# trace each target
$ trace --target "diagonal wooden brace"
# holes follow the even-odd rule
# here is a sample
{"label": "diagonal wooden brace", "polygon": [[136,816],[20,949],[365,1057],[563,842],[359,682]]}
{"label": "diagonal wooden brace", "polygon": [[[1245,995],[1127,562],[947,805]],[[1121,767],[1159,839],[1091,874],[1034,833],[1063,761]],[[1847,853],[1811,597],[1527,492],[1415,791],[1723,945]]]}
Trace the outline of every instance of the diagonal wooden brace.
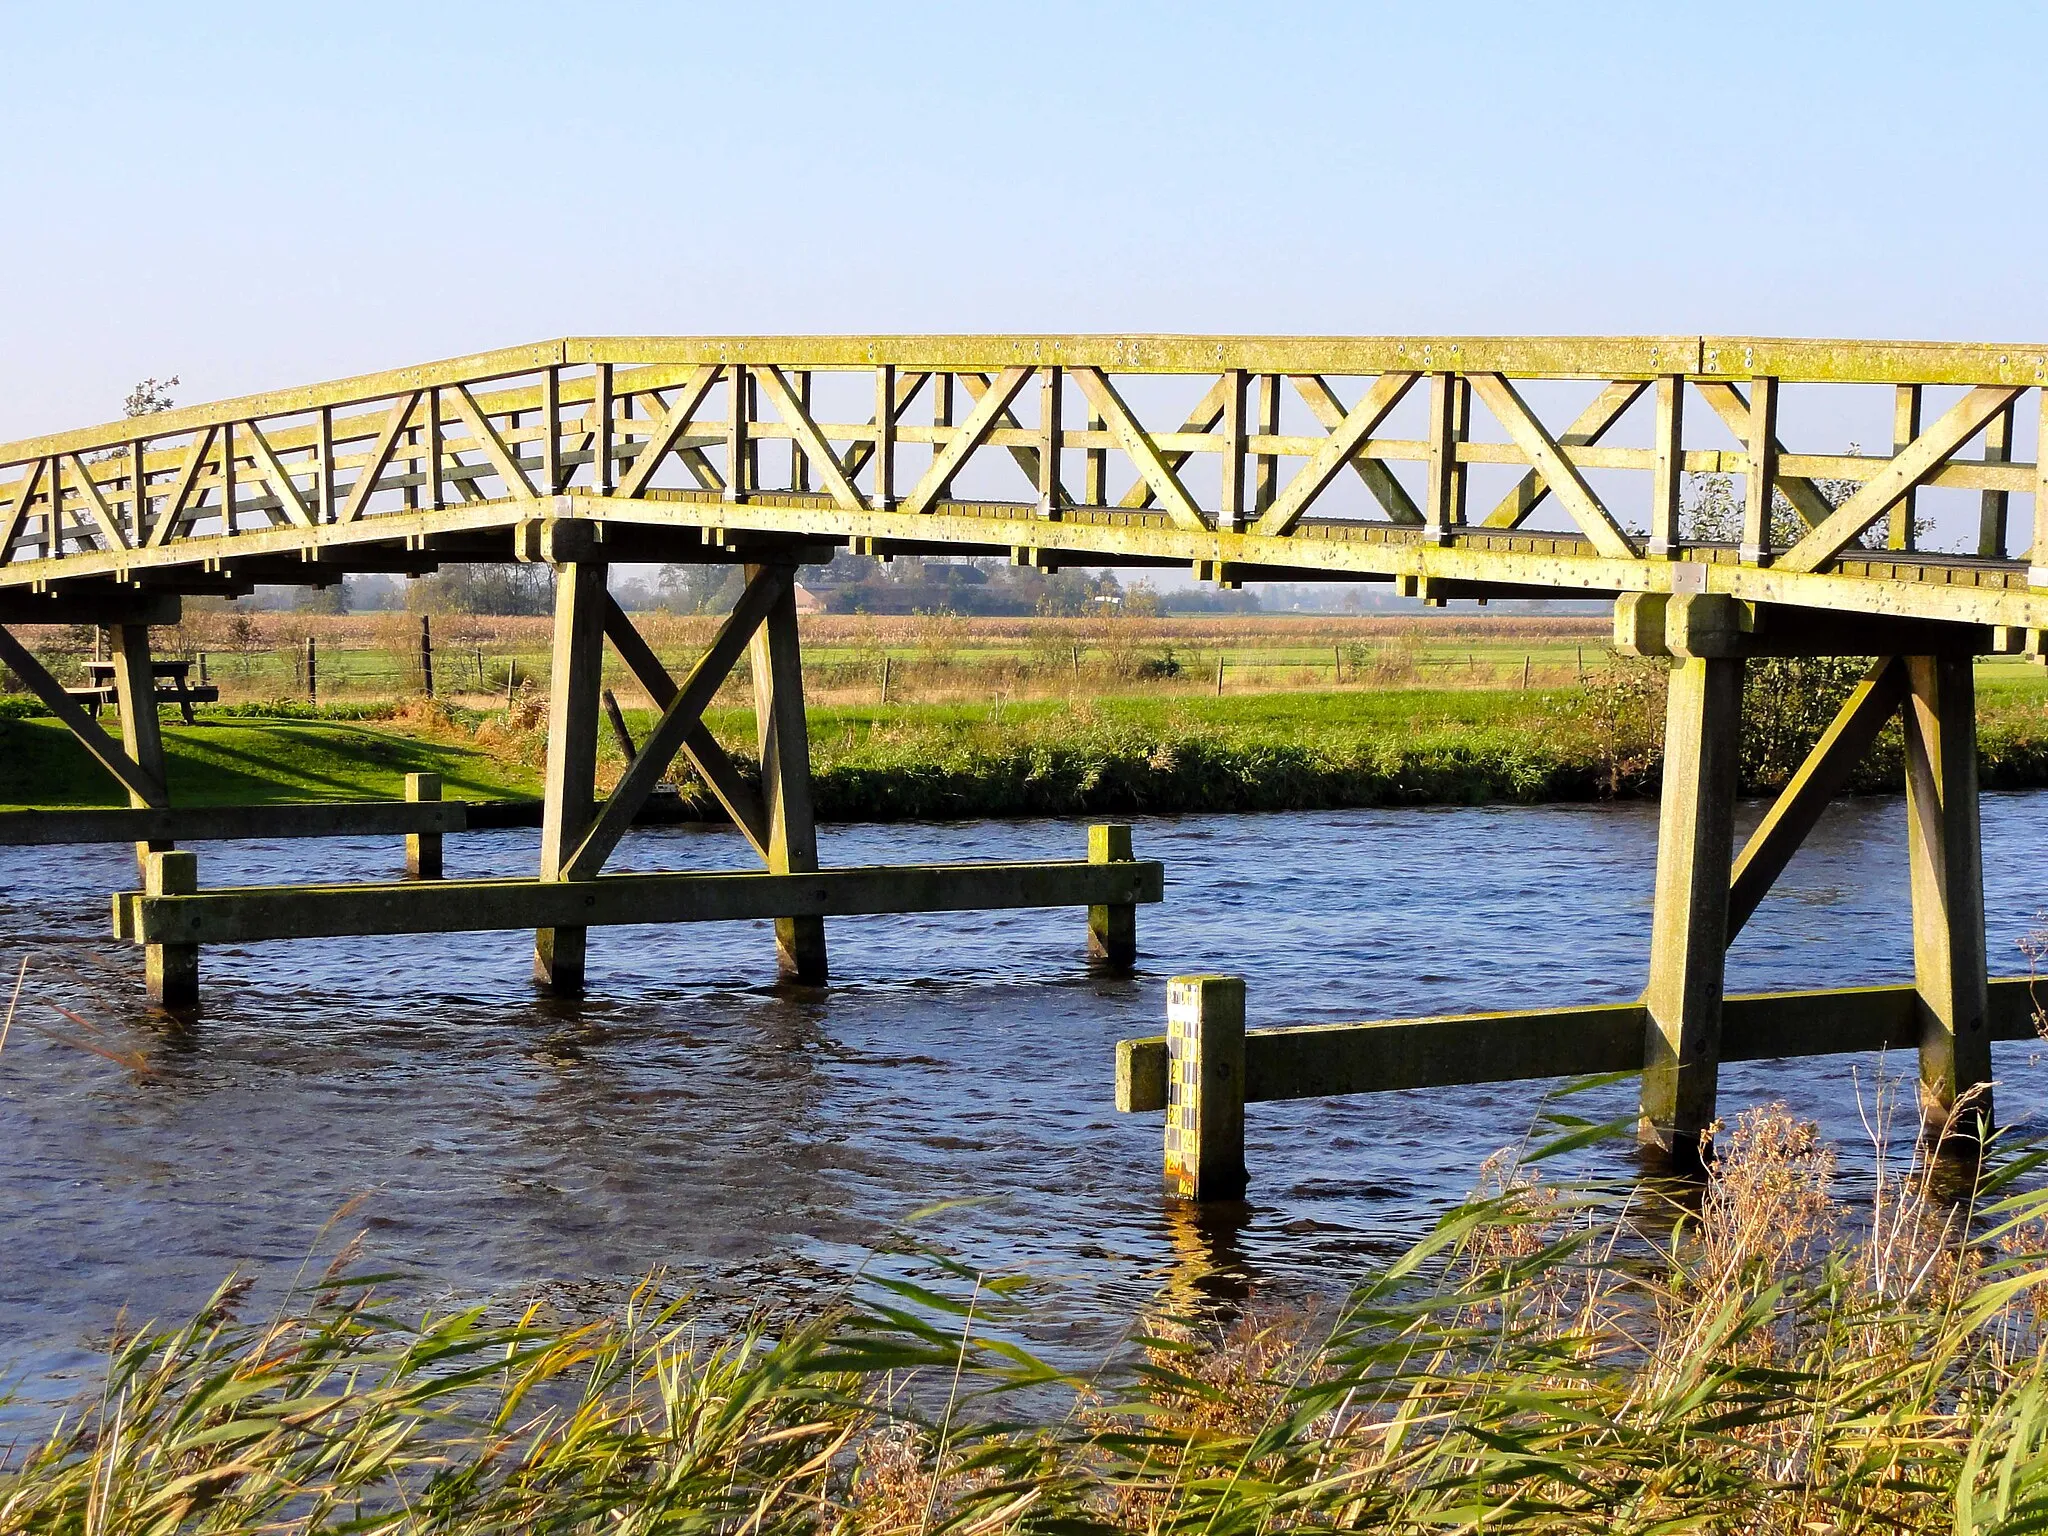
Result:
{"label": "diagonal wooden brace", "polygon": [[1949,409],[1943,416],[1893,457],[1891,461],[1778,560],[1779,569],[1795,573],[1814,572],[1831,560],[1901,501],[1963,445],[2008,408],[2022,390],[2011,386],[1978,386]]}
{"label": "diagonal wooden brace", "polygon": [[0,660],[13,670],[27,688],[63,723],[88,751],[141,805],[159,808],[168,806],[167,790],[161,779],[137,763],[73,700],[26,647],[5,628],[0,628]]}
{"label": "diagonal wooden brace", "polygon": [[594,878],[694,728],[702,730],[701,716],[768,612],[788,574],[780,568],[771,568],[749,583],[706,652],[668,702],[661,717],[570,858],[563,865],[559,878],[575,880]]}
{"label": "diagonal wooden brace", "polygon": [[1629,539],[1577,470],[1504,375],[1477,371],[1469,376],[1470,384],[1524,454],[1575,523],[1603,556],[1612,559],[1634,559],[1637,554]]}
{"label": "diagonal wooden brace", "polygon": [[[1750,399],[1734,384],[1715,381],[1694,380],[1693,385],[1700,397],[1710,406],[1739,441],[1747,443],[1750,435],[1752,410]],[[1818,527],[1832,512],[1833,506],[1810,479],[1779,474],[1773,477],[1773,488],[1782,494],[1808,529]],[[1774,441],[1774,447],[1782,453],[1782,444]]]}
{"label": "diagonal wooden brace", "polygon": [[[719,745],[699,719],[683,737],[681,751],[764,861],[767,857],[766,816],[759,795],[739,777],[723,747]],[[658,709],[667,709],[679,690],[675,682],[615,599],[608,601],[605,623],[606,635]],[[638,758],[638,748],[630,756]]]}
{"label": "diagonal wooden brace", "polygon": [[[1596,445],[1649,387],[1649,380],[1625,380],[1609,383],[1573,421],[1556,443],[1563,448]],[[1480,524],[1489,528],[1518,528],[1532,515],[1551,489],[1539,471],[1532,467],[1502,499]]]}
{"label": "diagonal wooden brace", "polygon": [[1731,878],[1726,939],[1731,944],[1884,727],[1904,702],[1907,689],[1905,669],[1894,657],[1881,657],[1872,665],[1749,838],[1736,861]]}

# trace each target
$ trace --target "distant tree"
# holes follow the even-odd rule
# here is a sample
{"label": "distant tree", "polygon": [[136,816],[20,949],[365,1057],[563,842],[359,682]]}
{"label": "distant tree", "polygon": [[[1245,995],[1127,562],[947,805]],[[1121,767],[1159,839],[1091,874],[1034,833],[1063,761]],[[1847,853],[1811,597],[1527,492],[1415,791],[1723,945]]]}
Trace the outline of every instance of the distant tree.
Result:
{"label": "distant tree", "polygon": [[165,379],[151,377],[140,380],[124,399],[123,408],[125,416],[133,418],[159,413],[173,409],[174,400],[169,390],[180,385],[181,378],[175,375]]}
{"label": "distant tree", "polygon": [[405,607],[413,612],[488,615],[525,615],[549,613],[553,605],[552,572],[546,565],[450,563],[435,574],[408,584]]}

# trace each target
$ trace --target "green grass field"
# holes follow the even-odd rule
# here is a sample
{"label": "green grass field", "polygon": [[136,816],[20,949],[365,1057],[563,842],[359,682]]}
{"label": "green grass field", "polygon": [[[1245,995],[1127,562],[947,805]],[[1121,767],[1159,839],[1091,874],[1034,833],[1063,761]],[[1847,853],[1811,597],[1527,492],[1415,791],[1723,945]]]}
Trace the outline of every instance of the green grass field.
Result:
{"label": "green grass field", "polygon": [[[1654,699],[1631,693],[1603,670],[1581,688],[1402,688],[1212,694],[1184,693],[820,705],[809,712],[819,814],[836,820],[1309,808],[1443,802],[1575,800],[1643,794],[1655,788],[1660,721]],[[399,797],[406,772],[438,771],[448,797],[481,801],[537,797],[546,738],[539,700],[506,711],[419,704],[366,707],[246,706],[202,712],[198,724],[165,723],[173,803],[195,805]],[[0,719],[0,802],[13,807],[119,805],[115,784],[53,719]],[[2048,786],[2048,679],[2034,667],[2000,660],[1980,667],[1983,772],[1987,787]],[[707,716],[714,733],[744,767],[755,737],[751,708],[725,701]],[[1897,777],[1882,745],[1857,787],[1881,790]],[[620,771],[624,754],[608,730],[601,739],[600,782]],[[653,725],[652,711],[626,710],[636,741]],[[1770,787],[1752,773],[1752,792]]]}

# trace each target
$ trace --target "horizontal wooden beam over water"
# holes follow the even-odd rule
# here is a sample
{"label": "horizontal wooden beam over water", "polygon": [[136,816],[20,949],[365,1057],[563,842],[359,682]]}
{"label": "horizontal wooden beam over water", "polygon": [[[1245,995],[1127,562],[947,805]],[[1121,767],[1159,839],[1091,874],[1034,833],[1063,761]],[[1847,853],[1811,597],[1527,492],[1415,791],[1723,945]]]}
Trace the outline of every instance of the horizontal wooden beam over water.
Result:
{"label": "horizontal wooden beam over water", "polygon": [[1163,899],[1163,864],[1152,862],[1054,862],[866,867],[796,874],[734,873],[619,874],[581,881],[514,879],[227,888],[171,897],[118,892],[113,899],[114,935],[146,944],[204,945],[295,938],[998,909],[1156,903]]}
{"label": "horizontal wooden beam over water", "polygon": [[175,808],[116,808],[73,810],[25,810],[0,813],[0,846],[35,846],[153,841],[191,842],[254,839],[459,833],[468,829],[467,807],[462,802],[338,801],[272,805]]}
{"label": "horizontal wooden beam over water", "polygon": [[[1247,1030],[1244,1099],[1255,1102],[1641,1070],[1645,1016],[1642,1002]],[[1902,984],[1728,996],[1723,1005],[1721,1060],[1762,1060],[1885,1050],[1917,1051],[1920,1026],[1915,988]],[[1119,1041],[1116,1059],[1116,1107],[1127,1112],[1164,1110],[1167,1098],[1167,1041],[1162,1036]],[[1990,1026],[1994,1040],[2034,1038],[2034,978],[2014,977],[1990,982]]]}

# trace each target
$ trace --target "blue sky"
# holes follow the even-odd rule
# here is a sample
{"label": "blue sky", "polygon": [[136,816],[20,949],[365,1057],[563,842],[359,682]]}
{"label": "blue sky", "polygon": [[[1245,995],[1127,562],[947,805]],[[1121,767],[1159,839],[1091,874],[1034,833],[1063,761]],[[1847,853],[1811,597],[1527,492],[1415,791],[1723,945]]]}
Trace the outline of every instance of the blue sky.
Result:
{"label": "blue sky", "polygon": [[2048,11],[2011,4],[1957,11],[1890,5],[969,6],[365,4],[1,7],[8,91],[0,92],[0,438],[108,417],[138,376],[181,373],[184,401],[274,387],[563,333],[987,330],[1402,332],[1746,332],[2032,341],[2045,337],[2041,179]]}

